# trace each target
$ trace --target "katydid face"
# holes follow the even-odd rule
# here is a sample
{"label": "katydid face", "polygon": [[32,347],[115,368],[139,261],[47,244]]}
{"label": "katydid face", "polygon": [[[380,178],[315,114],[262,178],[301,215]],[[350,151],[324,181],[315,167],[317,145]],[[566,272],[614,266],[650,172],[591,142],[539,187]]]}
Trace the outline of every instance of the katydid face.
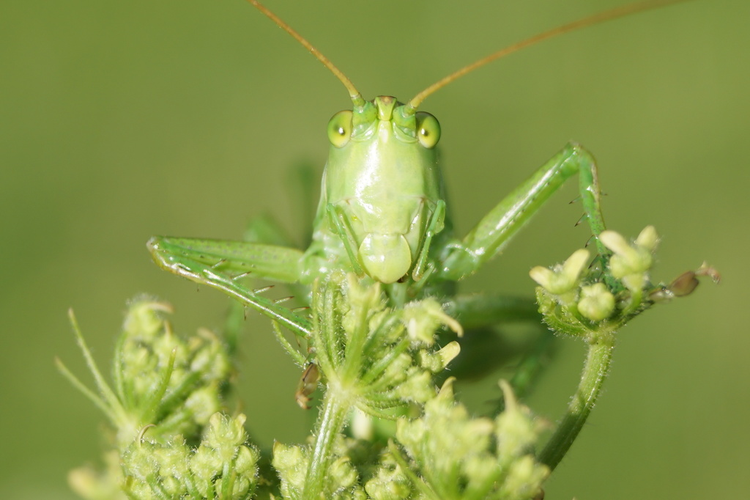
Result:
{"label": "katydid face", "polygon": [[[404,277],[412,267],[419,252],[426,226],[434,212],[438,200],[442,199],[441,186],[434,147],[439,137],[439,126],[435,118],[425,113],[406,115],[403,107],[393,97],[381,96],[354,112],[343,111],[334,116],[329,127],[331,142],[329,157],[323,176],[321,198],[317,219],[323,223],[313,238],[324,247],[343,238],[331,238],[330,232],[335,230],[325,214],[329,206],[335,207],[343,215],[356,247],[352,249],[364,271],[376,280],[385,283],[392,283]],[[339,250],[337,257],[349,259],[345,252]]]}

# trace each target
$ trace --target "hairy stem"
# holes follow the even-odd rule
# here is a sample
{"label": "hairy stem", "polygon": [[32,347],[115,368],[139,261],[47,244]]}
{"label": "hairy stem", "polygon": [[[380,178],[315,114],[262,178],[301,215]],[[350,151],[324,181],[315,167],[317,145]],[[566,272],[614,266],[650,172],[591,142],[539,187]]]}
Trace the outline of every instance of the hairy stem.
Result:
{"label": "hairy stem", "polygon": [[348,406],[339,396],[338,391],[332,390],[329,386],[324,399],[323,408],[319,422],[318,432],[316,437],[312,456],[309,464],[302,499],[317,500],[325,497],[325,478],[330,464],[332,447],[335,439],[342,429],[347,415]]}
{"label": "hairy stem", "polygon": [[539,461],[549,467],[551,472],[558,465],[569,449],[581,430],[594,406],[610,367],[614,345],[614,335],[610,332],[598,334],[590,341],[586,361],[578,388],[569,405],[566,414],[558,425],[554,433],[540,454]]}

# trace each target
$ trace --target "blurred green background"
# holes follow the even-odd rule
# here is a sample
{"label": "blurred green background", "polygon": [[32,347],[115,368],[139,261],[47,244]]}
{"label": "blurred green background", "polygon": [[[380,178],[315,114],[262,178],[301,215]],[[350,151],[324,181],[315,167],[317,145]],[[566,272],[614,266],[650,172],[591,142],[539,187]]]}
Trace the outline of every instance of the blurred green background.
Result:
{"label": "blurred green background", "polygon": [[[327,149],[325,127],[329,116],[348,105],[346,92],[324,68],[270,22],[242,1],[96,1],[36,2],[6,0],[0,3],[0,258],[4,266],[0,314],[3,319],[0,370],[0,497],[18,499],[74,498],[65,485],[68,469],[99,458],[102,415],[54,370],[54,355],[89,381],[65,314],[73,306],[100,363],[106,368],[127,299],[143,291],[169,300],[176,306],[175,327],[180,332],[221,325],[226,302],[221,294],[166,274],[151,263],[144,244],[154,234],[236,238],[251,214],[275,213],[296,235],[301,232],[285,189],[290,166],[308,160],[322,169]],[[630,236],[653,223],[663,237],[655,278],[668,280],[708,259],[726,278],[718,288],[704,282],[695,295],[650,312],[621,332],[612,376],[588,425],[547,486],[548,499],[748,498],[750,379],[747,318],[750,209],[747,147],[750,130],[750,3],[745,0],[701,0],[625,19],[549,41],[472,74],[428,99],[423,107],[441,119],[444,168],[459,232],[464,232],[502,196],[571,139],[582,142],[599,159],[608,226]],[[551,27],[624,2],[620,0],[537,0],[488,2],[319,0],[315,2],[269,1],[269,5],[341,67],[368,98],[384,93],[407,99],[442,76],[492,50]],[[269,321],[249,314],[240,379],[249,424],[266,443],[303,440],[310,416],[297,408],[292,396],[299,373],[272,339]],[[586,229],[573,227],[581,212],[571,185],[490,265],[463,288],[532,294],[529,268],[562,260],[587,240]],[[565,340],[555,363],[527,404],[552,420],[560,416],[576,382],[585,346]]]}

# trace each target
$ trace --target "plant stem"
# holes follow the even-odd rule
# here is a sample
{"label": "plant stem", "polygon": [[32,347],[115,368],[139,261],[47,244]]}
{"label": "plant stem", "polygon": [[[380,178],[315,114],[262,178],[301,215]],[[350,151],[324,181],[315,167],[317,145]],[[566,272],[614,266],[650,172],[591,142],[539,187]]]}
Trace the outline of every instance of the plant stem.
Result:
{"label": "plant stem", "polygon": [[566,454],[582,428],[594,406],[610,367],[614,345],[614,332],[603,332],[595,335],[590,341],[586,360],[578,388],[569,405],[565,415],[552,436],[539,456],[539,461],[549,467],[552,472]]}
{"label": "plant stem", "polygon": [[339,396],[339,392],[328,387],[323,404],[323,411],[321,415],[318,432],[316,437],[312,456],[308,468],[302,498],[310,500],[319,500],[325,497],[325,478],[329,468],[334,440],[341,431],[348,411],[348,406]]}

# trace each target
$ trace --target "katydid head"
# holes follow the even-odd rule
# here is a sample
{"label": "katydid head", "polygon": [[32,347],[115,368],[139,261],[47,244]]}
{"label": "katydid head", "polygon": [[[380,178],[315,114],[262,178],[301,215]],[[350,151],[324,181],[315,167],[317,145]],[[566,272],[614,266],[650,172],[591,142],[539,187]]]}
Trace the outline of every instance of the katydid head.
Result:
{"label": "katydid head", "polygon": [[331,144],[328,161],[324,173],[319,211],[329,211],[332,206],[344,219],[341,224],[348,233],[351,254],[371,277],[387,284],[403,278],[413,267],[424,243],[424,234],[443,195],[434,147],[440,138],[440,127],[436,119],[428,113],[406,113],[407,107],[391,96],[379,96],[355,109],[338,112],[329,122],[328,135]]}

